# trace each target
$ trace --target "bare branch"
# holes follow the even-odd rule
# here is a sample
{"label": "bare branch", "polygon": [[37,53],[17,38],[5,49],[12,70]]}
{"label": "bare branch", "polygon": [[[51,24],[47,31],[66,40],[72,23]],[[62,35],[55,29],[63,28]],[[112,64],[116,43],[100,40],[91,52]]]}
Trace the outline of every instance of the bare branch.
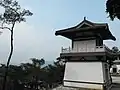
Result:
{"label": "bare branch", "polygon": [[3,24],[5,23],[5,21],[4,19],[1,25],[3,28]]}
{"label": "bare branch", "polygon": [[0,27],[0,29],[7,29],[11,31],[11,29],[7,27]]}

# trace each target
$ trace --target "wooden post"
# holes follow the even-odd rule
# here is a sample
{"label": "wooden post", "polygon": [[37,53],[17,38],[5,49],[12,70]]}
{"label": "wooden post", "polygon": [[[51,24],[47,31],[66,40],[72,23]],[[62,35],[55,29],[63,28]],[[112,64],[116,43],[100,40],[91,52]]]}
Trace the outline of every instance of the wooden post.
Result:
{"label": "wooden post", "polygon": [[69,48],[69,53],[71,50],[70,49],[70,45]]}
{"label": "wooden post", "polygon": [[61,52],[63,52],[63,47],[61,47]]}

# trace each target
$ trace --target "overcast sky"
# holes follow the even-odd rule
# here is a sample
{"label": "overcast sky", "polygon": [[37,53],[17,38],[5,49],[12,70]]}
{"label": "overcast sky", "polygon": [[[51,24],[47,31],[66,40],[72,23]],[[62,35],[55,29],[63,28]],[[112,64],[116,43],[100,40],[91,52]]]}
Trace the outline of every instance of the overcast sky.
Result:
{"label": "overcast sky", "polygon": [[[86,16],[88,20],[95,22],[100,22],[104,23],[104,22],[109,24],[111,32],[112,32],[115,37],[116,35],[117,41],[106,41],[105,44],[107,44],[110,48],[113,46],[120,46],[120,21],[116,19],[115,21],[110,21],[109,17],[108,19],[107,16],[107,15],[105,11],[105,0],[18,0],[23,8],[26,8],[32,11],[34,15],[32,17],[28,17],[27,20],[27,22],[19,24],[15,27],[15,32],[14,36],[15,38],[14,45],[15,47],[13,56],[11,62],[13,64],[19,64],[21,63],[30,61],[29,58],[41,58],[43,57],[46,61],[50,61],[57,60],[55,59],[59,56],[60,50],[62,46],[67,47],[69,47],[70,43],[70,40],[67,39],[62,37],[57,36],[56,38],[55,33],[55,31],[61,29],[70,27],[74,26],[78,24],[82,21],[84,16]],[[9,31],[3,31],[2,35],[0,37],[0,63],[6,63],[6,62],[10,48],[9,45],[10,41],[9,40],[10,35]],[[3,11],[0,8],[1,12]]]}

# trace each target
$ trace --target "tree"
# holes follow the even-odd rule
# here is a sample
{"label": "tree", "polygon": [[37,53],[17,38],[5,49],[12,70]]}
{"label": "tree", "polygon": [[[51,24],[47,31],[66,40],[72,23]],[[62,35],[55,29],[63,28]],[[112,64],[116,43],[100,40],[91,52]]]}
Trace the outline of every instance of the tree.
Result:
{"label": "tree", "polygon": [[[23,89],[19,89],[21,85],[22,86],[21,84],[18,83],[18,81],[23,81],[24,79],[25,74],[24,71],[22,70],[21,66],[17,66],[17,65],[9,65],[8,75],[9,74],[8,79],[6,83],[6,90],[8,90],[8,88],[12,88],[14,86],[14,88],[18,88],[17,90],[23,90]],[[0,75],[2,76],[0,77],[1,79],[0,79],[0,82],[3,82],[1,77],[3,76],[5,69],[6,66],[4,64],[1,64],[1,67],[0,67]],[[0,83],[0,87],[2,87],[2,83]],[[0,88],[0,90],[2,90],[2,88]],[[19,88],[18,88],[19,87]],[[15,90],[16,90],[16,89]]]}
{"label": "tree", "polygon": [[39,84],[40,86],[41,80],[42,79],[43,79],[46,73],[44,71],[42,67],[42,65],[46,64],[45,63],[45,60],[43,58],[39,59],[35,58],[31,58],[29,59],[33,62],[31,63],[22,63],[21,66],[23,70],[23,72],[25,72],[24,78],[27,82],[29,86],[30,84],[30,88],[34,88],[34,87],[38,88]]}
{"label": "tree", "polygon": [[113,48],[112,46],[112,50],[114,53],[118,53],[119,52],[119,48],[115,46]]}
{"label": "tree", "polygon": [[28,71],[29,69],[31,73],[29,75],[30,80],[31,78],[36,77],[38,79],[39,79],[42,68],[40,67],[45,64],[45,60],[42,58],[43,59],[31,58],[32,62],[31,66],[32,65],[33,66],[28,69]]}
{"label": "tree", "polygon": [[39,59],[35,58],[31,58],[32,62],[35,67],[40,67],[41,69],[41,66],[45,64],[45,60],[43,58]]}
{"label": "tree", "polygon": [[13,36],[14,32],[14,28],[17,22],[18,23],[25,22],[26,20],[25,16],[30,16],[34,14],[32,13],[28,10],[24,9],[21,9],[21,8],[17,1],[11,0],[0,0],[0,6],[4,8],[4,13],[0,15],[1,26],[0,29],[8,29],[9,30],[11,35],[10,40],[10,53],[8,57],[6,69],[5,73],[3,86],[3,90],[5,90],[6,77],[7,77],[8,72],[8,68],[13,52],[13,43],[14,37]]}
{"label": "tree", "polygon": [[112,59],[113,60],[108,60],[109,66],[109,70],[113,64],[113,62],[115,59],[116,61],[119,55],[119,48],[115,46],[114,47],[113,46],[111,50],[114,54],[114,55]]}
{"label": "tree", "polygon": [[120,0],[107,0],[106,5],[106,12],[108,13],[111,20],[115,20],[113,19],[116,18],[120,19]]}
{"label": "tree", "polygon": [[[34,87],[38,88],[38,86],[39,86],[41,90],[45,90],[41,88],[45,88],[47,90],[50,88],[52,88],[56,87],[61,84],[62,84],[64,75],[65,65],[66,64],[61,64],[61,62],[59,61],[57,61],[52,64],[50,64],[46,66],[42,67],[43,64],[44,66],[45,60],[43,59],[32,58],[29,60],[32,60],[32,63],[21,63],[21,65],[9,65],[8,74],[10,75],[8,76],[9,80],[7,82],[7,88],[11,87],[9,86],[15,86],[13,87],[18,89],[19,86],[19,88],[19,90],[23,90],[24,89],[20,89],[20,87],[23,88],[23,86],[26,86],[31,88],[32,90]],[[7,65],[1,64],[0,69],[0,74],[2,75],[4,72],[4,70],[6,66]],[[1,83],[0,85],[1,86]],[[1,90],[1,88],[0,89]]]}
{"label": "tree", "polygon": [[12,80],[23,80],[24,76],[24,73],[21,67],[22,66],[13,65],[9,65],[9,71],[8,69],[9,78]]}
{"label": "tree", "polygon": [[58,86],[60,84],[62,84],[64,75],[65,65],[60,65],[59,62],[54,62],[54,64],[53,65],[49,64],[46,68],[46,77],[44,78],[45,82],[47,82],[50,88],[52,88]]}

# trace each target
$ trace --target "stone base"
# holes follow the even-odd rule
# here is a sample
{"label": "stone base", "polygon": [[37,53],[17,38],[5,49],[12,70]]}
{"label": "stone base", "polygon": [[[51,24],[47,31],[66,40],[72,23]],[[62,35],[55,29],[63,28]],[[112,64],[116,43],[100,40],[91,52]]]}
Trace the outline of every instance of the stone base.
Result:
{"label": "stone base", "polygon": [[81,88],[77,88],[65,87],[61,85],[61,86],[58,87],[51,90],[104,90],[102,89],[93,89]]}

